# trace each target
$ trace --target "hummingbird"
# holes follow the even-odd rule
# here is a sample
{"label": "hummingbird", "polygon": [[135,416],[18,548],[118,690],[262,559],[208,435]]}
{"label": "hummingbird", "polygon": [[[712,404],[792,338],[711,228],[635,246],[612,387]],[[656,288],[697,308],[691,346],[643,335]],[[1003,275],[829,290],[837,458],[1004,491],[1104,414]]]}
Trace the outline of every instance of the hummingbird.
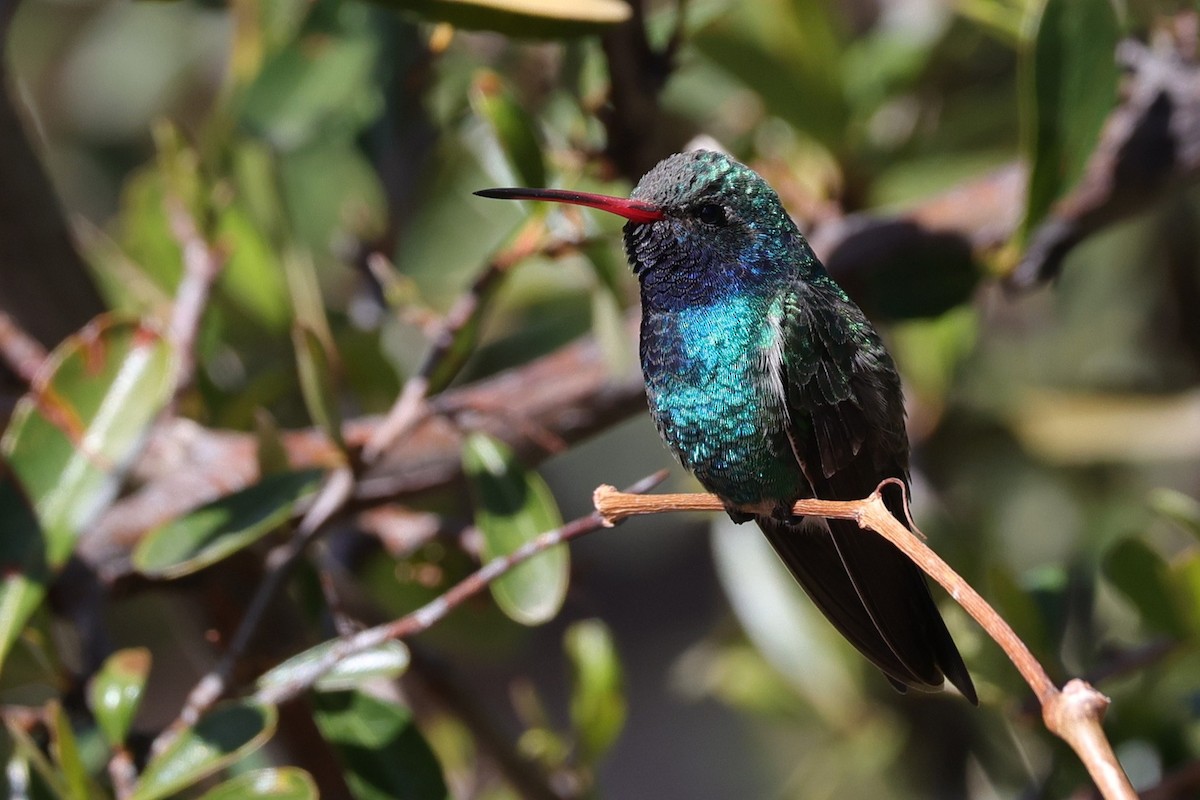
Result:
{"label": "hummingbird", "polygon": [[[475,192],[487,198],[550,201],[592,207],[624,217],[625,253],[639,282],[642,311],[639,350],[650,412],[664,443],[706,489],[719,497],[734,522],[755,521],[796,580],[836,629],[901,690],[937,691],[947,678],[973,705],[979,703],[972,680],[935,604],[922,572],[891,543],[851,521],[792,515],[797,499],[853,500],[869,496],[888,477],[908,482],[909,450],[900,378],[878,332],[824,268],[768,183],[753,170],[721,153],[698,149],[669,156],[648,172],[627,198],[553,189],[505,188]],[[903,495],[896,487],[884,495],[889,509],[901,521],[907,520]]]}

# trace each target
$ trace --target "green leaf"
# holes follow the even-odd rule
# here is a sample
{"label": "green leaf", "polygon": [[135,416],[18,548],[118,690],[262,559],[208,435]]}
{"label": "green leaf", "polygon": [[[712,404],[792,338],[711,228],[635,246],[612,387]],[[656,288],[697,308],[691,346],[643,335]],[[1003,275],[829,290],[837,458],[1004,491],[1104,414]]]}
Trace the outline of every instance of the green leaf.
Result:
{"label": "green leaf", "polygon": [[235,800],[261,798],[267,800],[317,800],[319,793],[315,783],[309,773],[297,767],[280,767],[253,771],[238,776],[215,787],[201,796],[200,800]]}
{"label": "green leaf", "polygon": [[[561,527],[562,520],[550,490],[537,474],[524,469],[506,445],[481,433],[467,436],[463,446],[463,464],[476,508],[475,521],[484,538],[483,556],[489,560],[512,552],[541,533]],[[568,583],[569,555],[566,545],[559,544],[519,565],[491,583],[490,588],[499,607],[512,619],[525,625],[537,625],[552,619],[558,612],[564,600]]]}
{"label": "green leaf", "polygon": [[0,464],[0,534],[0,636],[0,667],[3,667],[7,654],[20,635],[30,617],[44,598],[50,578],[50,570],[46,561],[45,542],[34,509],[11,473]]}
{"label": "green leaf", "polygon": [[574,622],[565,634],[564,645],[572,666],[572,682],[570,706],[571,721],[581,748],[587,760],[593,763],[608,750],[616,740],[624,725],[627,710],[622,685],[622,667],[609,630],[603,622],[597,619]]}
{"label": "green leaf", "polygon": [[317,469],[270,474],[250,487],[220,498],[155,529],[141,539],[132,556],[133,564],[141,573],[150,577],[172,579],[198,571],[252,544],[288,521],[299,502],[314,492],[320,484],[323,472]]}
{"label": "green leaf", "polygon": [[334,748],[343,766],[348,787],[357,800],[442,800],[448,793],[440,764],[412,720],[411,712],[404,707],[354,691],[321,692],[314,695],[315,720],[323,736]]}
{"label": "green leaf", "polygon": [[556,37],[585,35],[627,20],[631,13],[628,5],[620,0],[375,0],[381,4],[414,12],[428,19],[444,22],[466,29],[490,30],[518,37]]}
{"label": "green leaf", "polygon": [[236,203],[221,211],[216,223],[215,237],[228,256],[220,275],[219,287],[239,310],[273,333],[285,331],[291,317],[286,282],[278,256],[247,210]]}
{"label": "green leaf", "polygon": [[241,120],[247,127],[284,151],[291,151],[334,134],[348,139],[382,112],[383,100],[371,75],[377,65],[379,40],[372,36],[338,36],[323,32],[314,32],[298,39],[269,61],[240,97]]}
{"label": "green leaf", "polygon": [[1158,554],[1143,543],[1135,539],[1124,539],[1112,547],[1104,557],[1103,570],[1106,577],[1135,607],[1149,627],[1174,635],[1184,635],[1186,627],[1172,590],[1172,581],[1168,565]]}
{"label": "green leaf", "polygon": [[88,703],[100,729],[110,747],[115,748],[123,745],[130,727],[139,707],[151,664],[151,654],[147,648],[131,648],[118,651],[109,656],[91,680],[88,687]]}
{"label": "green leaf", "polygon": [[10,468],[0,480],[0,520],[6,526],[0,540],[0,566],[4,569],[0,591],[0,663],[45,594],[50,577],[69,558],[78,537],[114,499],[153,422],[168,401],[173,387],[174,356],[169,345],[157,332],[131,321],[103,316],[63,342],[51,353],[28,393],[19,400],[0,445],[0,449]]}
{"label": "green leaf", "polygon": [[469,95],[471,106],[475,113],[488,123],[501,146],[521,185],[529,187],[542,187],[546,185],[546,171],[544,159],[534,122],[518,103],[499,75],[491,70],[482,70],[475,76]]}
{"label": "green leaf", "polygon": [[798,130],[804,131],[833,151],[845,148],[849,107],[841,78],[844,44],[840,39],[833,5],[815,0],[760,0],[756,2],[729,4],[728,10],[692,36],[692,43],[706,57],[750,88],[764,103],[768,112],[788,122]]}
{"label": "green leaf", "polygon": [[168,400],[172,391],[173,355],[168,343],[156,332],[134,322],[102,317],[56,347],[29,393],[20,398],[0,448],[33,504],[45,535],[47,561],[52,569],[61,566],[72,552],[77,537],[115,497],[128,468],[141,448],[149,427]]}
{"label": "green leaf", "polygon": [[[396,679],[408,668],[410,657],[407,647],[400,641],[391,641],[344,659],[316,682],[315,688],[322,691],[333,691],[352,688],[369,679]],[[295,672],[304,670],[312,663],[323,659],[327,652],[338,644],[339,640],[335,639],[320,644],[290,658],[273,668],[259,678],[255,686],[260,691],[266,688],[290,683]]]}
{"label": "green leaf", "polygon": [[174,794],[225,767],[236,763],[261,746],[273,735],[277,722],[277,712],[274,707],[246,702],[231,702],[218,705],[201,719],[195,726],[187,729],[162,752],[152,758],[142,773],[130,800],[155,800]]}
{"label": "green leaf", "polygon": [[69,720],[61,705],[56,701],[52,701],[47,708],[47,713],[52,742],[52,752],[67,789],[67,796],[73,800],[87,800],[99,796],[100,792],[88,774],[80,753],[78,742]]}
{"label": "green leaf", "polygon": [[1172,580],[1176,595],[1180,600],[1180,604],[1188,621],[1192,641],[1200,640],[1200,551],[1193,550],[1185,557],[1171,565]]}
{"label": "green leaf", "polygon": [[1021,233],[1026,237],[1042,221],[1055,201],[1069,191],[1078,181],[1098,139],[1102,125],[1115,104],[1119,73],[1114,54],[1120,35],[1120,23],[1109,0],[1048,0],[1032,10],[1020,62],[1021,119],[1023,131],[1023,144],[1030,167],[1026,215]]}
{"label": "green leaf", "polygon": [[297,360],[301,389],[310,417],[340,449],[345,450],[345,444],[342,435],[342,424],[329,355],[320,337],[310,328],[304,325],[298,325],[293,328],[293,339]]}

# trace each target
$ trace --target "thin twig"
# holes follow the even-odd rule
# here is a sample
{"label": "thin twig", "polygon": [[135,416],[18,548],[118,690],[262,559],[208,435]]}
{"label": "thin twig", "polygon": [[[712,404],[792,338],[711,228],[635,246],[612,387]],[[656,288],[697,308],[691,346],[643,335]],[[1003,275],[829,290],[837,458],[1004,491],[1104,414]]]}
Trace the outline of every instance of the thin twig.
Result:
{"label": "thin twig", "polygon": [[[560,527],[540,534],[509,554],[495,558],[425,605],[401,618],[362,631],[340,640],[319,658],[294,671],[286,682],[273,683],[259,690],[255,698],[262,703],[278,704],[295,697],[308,689],[319,679],[344,659],[392,640],[410,637],[430,628],[469,598],[483,591],[490,583],[516,566],[556,545],[570,541],[593,531],[612,526],[614,522],[597,511],[567,523]],[[665,479],[667,472],[661,471],[640,480],[629,488],[626,494],[633,496],[648,491]]]}
{"label": "thin twig", "polygon": [[0,358],[19,379],[27,385],[32,383],[38,369],[45,360],[47,353],[44,347],[35,339],[23,330],[16,321],[6,313],[0,310]]}
{"label": "thin twig", "polygon": [[442,383],[459,370],[471,348],[468,340],[473,334],[474,326],[486,308],[499,283],[515,265],[534,255],[556,256],[577,248],[581,242],[565,240],[547,240],[543,217],[530,217],[519,231],[511,244],[497,253],[477,276],[469,288],[458,297],[433,334],[430,349],[413,375],[408,379],[382,424],[375,429],[363,448],[362,459],[365,466],[373,464],[399,441],[419,417],[422,404],[431,391],[435,380]]}
{"label": "thin twig", "polygon": [[208,305],[213,286],[225,263],[225,256],[208,242],[199,229],[193,217],[180,198],[172,196],[165,201],[171,231],[182,251],[183,274],[177,288],[169,329],[170,338],[177,352],[176,398],[193,383],[196,366],[196,341],[204,312]]}
{"label": "thin twig", "polygon": [[[1109,800],[1136,800],[1136,795],[1103,732],[1101,722],[1110,700],[1084,681],[1072,679],[1060,692],[1040,664],[1003,618],[960,576],[916,535],[897,520],[884,504],[881,492],[885,485],[902,483],[891,479],[882,483],[871,496],[861,500],[843,501],[801,500],[796,503],[792,513],[797,515],[853,520],[859,525],[883,536],[942,586],[985,630],[1015,665],[1041,703],[1046,727],[1069,744],[1080,757],[1103,796]],[[629,516],[676,511],[702,511],[721,510],[724,506],[718,498],[707,494],[632,496],[621,492],[610,486],[600,486],[594,494],[595,509],[611,525]]]}

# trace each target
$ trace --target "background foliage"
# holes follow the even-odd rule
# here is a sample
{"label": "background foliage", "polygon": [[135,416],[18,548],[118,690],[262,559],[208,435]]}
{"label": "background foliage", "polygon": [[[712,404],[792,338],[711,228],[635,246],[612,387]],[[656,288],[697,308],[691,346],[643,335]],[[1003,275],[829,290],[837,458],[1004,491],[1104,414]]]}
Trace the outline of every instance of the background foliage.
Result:
{"label": "background foliage", "polygon": [[[916,475],[916,517],[936,549],[992,600],[1056,677],[1086,676],[1114,699],[1106,727],[1133,782],[1154,797],[1192,797],[1200,788],[1200,328],[1194,141],[1196,11],[1186,4],[1092,0],[795,0],[666,2],[474,0],[288,0],[154,3],[29,1],[0,4],[7,30],[0,266],[6,364],[0,522],[0,752],[9,794],[36,797],[378,797],[1062,797],[1087,791],[1083,767],[1042,729],[1018,674],[946,597],[941,604],[980,690],[980,710],[953,696],[901,697],[826,626],[752,530],[705,517],[636,521],[545,554],[415,638],[346,663],[295,702],[263,705],[253,692],[286,683],[319,642],[415,610],[494,555],[588,510],[597,483],[626,484],[671,462],[639,405],[633,344],[636,285],[620,254],[619,223],[587,212],[525,208],[472,197],[486,185],[555,185],[624,194],[657,159],[706,136],[767,176],[829,266],[881,326],[905,378]],[[356,501],[331,520],[275,595],[231,677],[230,697],[153,754],[150,746],[230,642],[322,483],[359,465],[357,453],[405,385],[424,415],[368,473],[355,472]],[[570,394],[590,372],[539,359],[591,334],[600,344],[596,387]],[[19,368],[9,322],[55,349],[34,377]],[[1114,53],[1124,38],[1151,43],[1124,78]],[[695,488],[676,468],[670,486]]]}

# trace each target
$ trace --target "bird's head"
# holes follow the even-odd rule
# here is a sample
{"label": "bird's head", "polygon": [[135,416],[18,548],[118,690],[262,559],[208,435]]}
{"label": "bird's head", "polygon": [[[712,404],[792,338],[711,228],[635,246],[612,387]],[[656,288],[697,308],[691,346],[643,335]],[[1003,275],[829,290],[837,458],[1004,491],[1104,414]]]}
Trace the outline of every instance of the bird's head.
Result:
{"label": "bird's head", "polygon": [[773,290],[777,283],[815,260],[773,189],[756,172],[718,152],[699,150],[671,155],[645,174],[629,198],[547,189],[488,189],[476,193],[485,197],[552,201],[594,207],[626,218],[625,247],[631,266],[641,282],[644,304],[667,308],[703,304],[733,293]]}

